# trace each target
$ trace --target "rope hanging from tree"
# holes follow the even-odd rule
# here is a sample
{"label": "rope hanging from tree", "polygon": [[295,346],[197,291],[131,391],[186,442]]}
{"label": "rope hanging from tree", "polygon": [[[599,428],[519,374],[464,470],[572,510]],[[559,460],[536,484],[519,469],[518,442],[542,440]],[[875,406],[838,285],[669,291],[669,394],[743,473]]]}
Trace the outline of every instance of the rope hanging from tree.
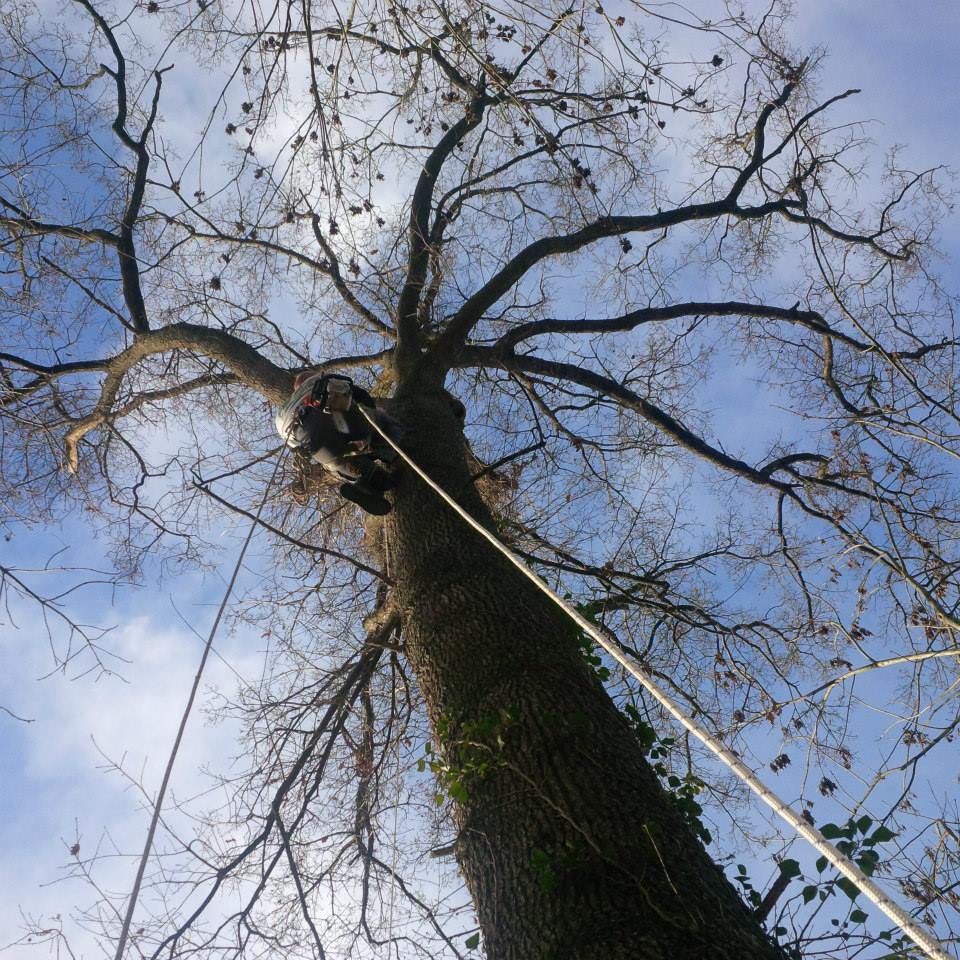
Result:
{"label": "rope hanging from tree", "polygon": [[127,906],[114,960],[122,960],[146,867],[150,856],[164,798],[199,686],[214,640],[249,546],[279,469],[281,458],[277,457],[272,474],[242,546],[207,639],[178,728],[154,805],[146,840],[140,859],[136,876]]}
{"label": "rope hanging from tree", "polygon": [[485,539],[640,683],[643,688],[683,727],[703,744],[756,795],[808,842],[839,872],[851,882],[933,960],[954,960],[935,937],[922,927],[898,904],[894,901],[851,860],[839,852],[814,825],[805,819],[759,780],[752,770],[696,720],[679,707],[661,687],[576,609],[560,597],[504,544],[465,510],[415,463],[405,451],[383,432],[363,408],[358,406],[370,425],[396,452],[411,470],[441,498],[473,529]]}

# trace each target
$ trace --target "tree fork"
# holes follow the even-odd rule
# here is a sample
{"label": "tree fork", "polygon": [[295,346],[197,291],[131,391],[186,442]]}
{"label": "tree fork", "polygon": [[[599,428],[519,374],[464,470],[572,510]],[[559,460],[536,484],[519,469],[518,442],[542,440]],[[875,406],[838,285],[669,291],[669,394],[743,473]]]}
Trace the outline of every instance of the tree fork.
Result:
{"label": "tree fork", "polygon": [[[735,958],[782,960],[782,955],[682,819],[645,760],[638,741],[583,658],[573,625],[414,476],[405,474],[386,524],[398,605],[404,623],[406,646],[439,744],[438,787],[452,797],[457,858],[472,895],[490,960],[583,960],[587,958]],[[413,457],[478,519],[493,528],[494,520],[471,483],[461,427],[444,394],[409,392],[396,402]]]}

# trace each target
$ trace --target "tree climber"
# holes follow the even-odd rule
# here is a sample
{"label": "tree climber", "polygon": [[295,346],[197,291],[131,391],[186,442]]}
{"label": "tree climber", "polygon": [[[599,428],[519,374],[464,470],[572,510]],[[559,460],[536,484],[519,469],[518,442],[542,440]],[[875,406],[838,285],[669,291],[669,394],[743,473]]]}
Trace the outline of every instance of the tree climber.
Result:
{"label": "tree climber", "polygon": [[392,506],[383,494],[397,485],[397,454],[371,427],[357,405],[363,406],[375,422],[395,442],[402,437],[402,427],[395,419],[376,407],[376,401],[366,390],[354,384],[350,378],[339,374],[303,373],[296,378],[292,395],[284,404],[275,420],[277,429],[288,445],[302,455],[308,462],[318,464],[329,473],[343,481],[339,488],[340,494],[372,515],[385,515]]}

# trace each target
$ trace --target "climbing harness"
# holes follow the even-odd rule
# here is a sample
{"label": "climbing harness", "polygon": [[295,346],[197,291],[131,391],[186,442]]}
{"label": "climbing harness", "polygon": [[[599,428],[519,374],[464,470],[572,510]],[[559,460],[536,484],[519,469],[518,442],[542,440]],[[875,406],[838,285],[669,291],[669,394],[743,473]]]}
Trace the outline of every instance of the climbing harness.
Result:
{"label": "climbing harness", "polygon": [[834,867],[860,890],[868,899],[934,960],[954,960],[936,938],[918,924],[850,859],[838,851],[814,825],[797,813],[759,780],[752,770],[696,720],[680,708],[659,685],[575,608],[556,594],[547,584],[490,531],[476,520],[436,483],[385,433],[361,407],[361,412],[371,426],[394,450],[407,466],[474,530],[486,540],[640,683],[643,688],[682,726],[702,743],[759,798],[806,840]]}
{"label": "climbing harness", "polygon": [[204,670],[217,632],[240,571],[246,553],[278,472],[281,460],[278,456],[263,497],[254,516],[221,601],[206,642],[179,725],[154,805],[145,845],[141,855],[135,880],[128,902],[114,960],[122,960],[145,871],[150,856],[164,798]]}

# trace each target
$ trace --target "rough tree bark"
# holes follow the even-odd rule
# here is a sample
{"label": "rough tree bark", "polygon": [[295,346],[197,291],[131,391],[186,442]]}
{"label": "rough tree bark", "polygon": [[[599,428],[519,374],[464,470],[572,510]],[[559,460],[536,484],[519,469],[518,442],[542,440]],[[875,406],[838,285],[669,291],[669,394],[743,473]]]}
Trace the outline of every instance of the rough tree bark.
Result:
{"label": "rough tree bark", "polygon": [[[589,958],[777,958],[782,957],[667,798],[633,734],[585,662],[571,623],[418,479],[407,474],[395,497],[395,508],[386,521],[389,566],[396,583],[408,654],[444,751],[442,780],[453,784],[457,858],[473,896],[489,960],[585,960]],[[493,517],[471,485],[460,426],[442,394],[421,392],[399,399],[397,411],[410,432],[409,447],[415,459],[477,518],[493,527]]]}

